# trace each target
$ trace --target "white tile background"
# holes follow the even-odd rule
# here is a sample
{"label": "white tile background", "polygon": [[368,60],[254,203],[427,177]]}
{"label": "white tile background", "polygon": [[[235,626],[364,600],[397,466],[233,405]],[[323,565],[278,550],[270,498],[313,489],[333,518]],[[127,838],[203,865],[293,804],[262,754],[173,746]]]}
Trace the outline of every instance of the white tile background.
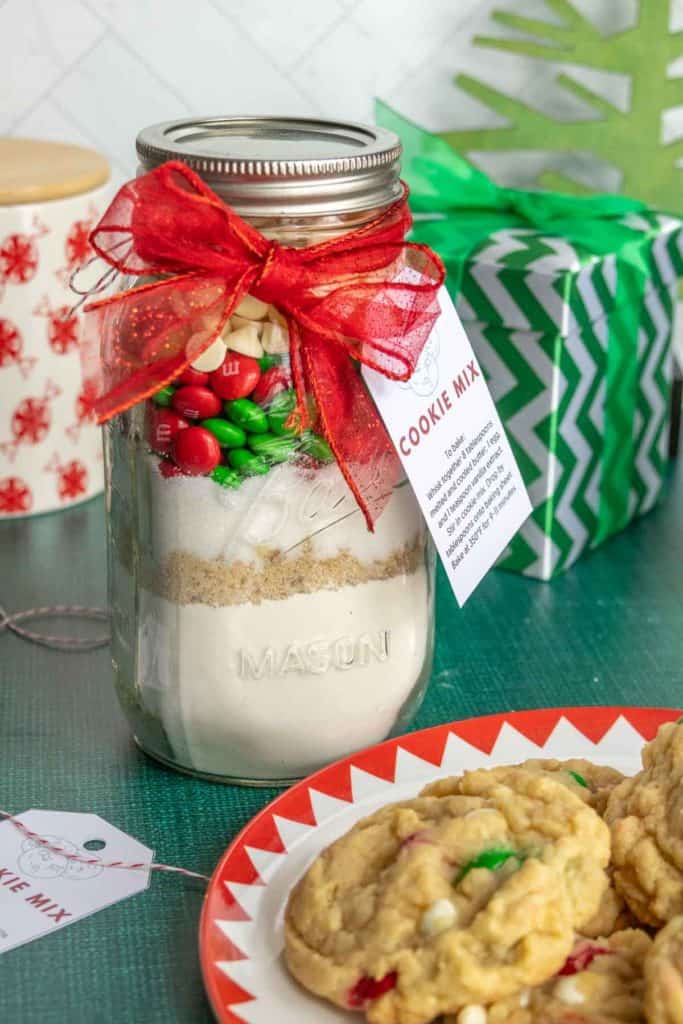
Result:
{"label": "white tile background", "polygon": [[[59,139],[94,146],[110,157],[116,180],[134,171],[134,138],[138,128],[155,121],[196,113],[295,113],[372,120],[373,97],[378,96],[433,130],[496,123],[496,117],[453,85],[454,73],[465,71],[564,117],[592,116],[555,83],[559,67],[475,49],[469,43],[475,33],[501,33],[487,17],[493,7],[549,16],[540,0],[261,0],[0,0],[0,133]],[[573,0],[611,32],[634,21],[638,0]],[[591,72],[590,84],[623,103],[628,84],[617,76]],[[672,23],[683,22],[683,0],[672,0]],[[571,71],[588,83],[589,71]],[[616,187],[607,175],[603,187]]]}

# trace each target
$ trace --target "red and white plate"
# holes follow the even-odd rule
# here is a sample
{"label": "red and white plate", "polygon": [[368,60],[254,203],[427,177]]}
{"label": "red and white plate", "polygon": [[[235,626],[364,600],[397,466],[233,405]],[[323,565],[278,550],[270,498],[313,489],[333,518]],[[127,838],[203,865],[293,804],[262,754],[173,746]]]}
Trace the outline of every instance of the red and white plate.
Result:
{"label": "red and white plate", "polygon": [[518,762],[530,757],[584,757],[633,775],[639,768],[642,743],[653,738],[661,722],[678,718],[679,710],[618,707],[582,707],[538,710],[491,715],[438,726],[390,740],[327,767],[283,793],[253,819],[230,846],[216,868],[206,898],[200,928],[200,953],[206,989],[219,1024],[344,1024],[358,1017],[311,997],[290,978],[283,963],[283,913],[290,890],[317,854],[359,820],[385,803],[413,797],[429,781],[465,770]]}

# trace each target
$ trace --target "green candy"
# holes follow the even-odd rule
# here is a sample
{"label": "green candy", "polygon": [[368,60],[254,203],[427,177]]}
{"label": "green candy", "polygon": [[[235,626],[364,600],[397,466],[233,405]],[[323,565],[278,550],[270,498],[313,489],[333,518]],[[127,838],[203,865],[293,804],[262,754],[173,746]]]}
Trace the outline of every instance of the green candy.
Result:
{"label": "green candy", "polygon": [[249,433],[262,434],[268,432],[268,421],[264,412],[257,404],[246,398],[241,398],[231,401],[227,401],[224,406],[226,414],[231,421],[243,430]]}
{"label": "green candy", "polygon": [[233,448],[242,448],[246,443],[246,434],[239,426],[224,419],[216,417],[207,419],[201,421],[201,426],[211,432],[216,438],[222,447]]}
{"label": "green candy", "polygon": [[484,851],[476,857],[461,867],[452,884],[456,887],[467,875],[472,870],[482,868],[492,871],[499,870],[506,862],[512,858],[516,859],[520,864],[526,859],[526,855],[510,849],[502,848],[492,848]]}
{"label": "green candy", "polygon": [[268,425],[271,432],[276,435],[281,436],[294,436],[297,430],[286,426],[286,422],[296,406],[296,392],[292,389],[281,392],[274,397],[270,405],[268,412]]}
{"label": "green candy", "polygon": [[334,455],[327,441],[320,435],[310,432],[305,432],[301,439],[301,450],[308,455],[321,462],[326,463],[334,461]]}
{"label": "green candy", "polygon": [[261,372],[264,373],[268,370],[281,363],[281,358],[270,354],[266,354],[257,359]]}
{"label": "green candy", "polygon": [[249,446],[254,453],[262,456],[272,463],[277,463],[287,461],[298,447],[298,443],[296,439],[285,436],[279,436],[269,433],[264,434],[249,434],[247,442]]}
{"label": "green candy", "polygon": [[211,478],[221,486],[227,488],[238,488],[242,482],[242,477],[235,470],[223,465],[218,465],[210,474]]}
{"label": "green candy", "polygon": [[573,770],[567,770],[568,774],[581,786],[588,789],[590,788],[588,784],[584,778],[577,772]]}
{"label": "green candy", "polygon": [[167,385],[163,387],[152,396],[152,400],[159,406],[167,407],[171,405],[171,400],[176,389],[172,385]]}
{"label": "green candy", "polygon": [[228,460],[232,468],[240,474],[244,476],[259,475],[263,475],[267,473],[270,467],[263,457],[255,454],[245,448],[240,448],[229,451],[228,456]]}

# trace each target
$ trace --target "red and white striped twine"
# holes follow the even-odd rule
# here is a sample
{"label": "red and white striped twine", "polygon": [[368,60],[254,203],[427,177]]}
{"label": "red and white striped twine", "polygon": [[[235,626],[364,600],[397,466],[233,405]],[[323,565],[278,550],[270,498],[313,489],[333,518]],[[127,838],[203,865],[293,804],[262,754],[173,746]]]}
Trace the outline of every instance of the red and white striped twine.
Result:
{"label": "red and white striped twine", "polygon": [[17,818],[8,812],[0,809],[0,817],[10,821],[21,833],[49,851],[58,854],[66,859],[89,865],[93,865],[103,868],[111,869],[160,871],[168,873],[173,873],[192,878],[199,879],[208,883],[211,879],[207,876],[184,868],[154,863],[128,863],[119,861],[105,862],[96,857],[90,858],[65,851],[31,830]]}

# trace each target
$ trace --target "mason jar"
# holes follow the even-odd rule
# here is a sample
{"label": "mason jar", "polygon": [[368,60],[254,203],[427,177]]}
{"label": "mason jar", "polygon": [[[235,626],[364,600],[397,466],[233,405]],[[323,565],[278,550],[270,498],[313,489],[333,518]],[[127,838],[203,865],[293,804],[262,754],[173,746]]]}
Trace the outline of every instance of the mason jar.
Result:
{"label": "mason jar", "polygon": [[[423,697],[431,671],[434,627],[434,554],[415,496],[405,479],[396,486],[371,533],[323,435],[312,430],[297,432],[290,419],[295,400],[290,371],[286,322],[278,310],[249,295],[237,307],[221,337],[173,384],[111,421],[105,429],[109,578],[113,662],[117,692],[139,746],[154,758],[180,770],[219,781],[264,784],[290,782],[338,758],[405,730]],[[363,225],[400,196],[398,138],[387,130],[354,124],[275,118],[224,118],[168,123],[145,129],[136,139],[142,174],[168,159],[181,160],[197,171],[215,192],[266,236],[288,246],[307,246]],[[208,442],[209,462],[198,467],[191,447],[181,423],[207,430],[218,443]],[[245,367],[253,376],[234,387]]]}

